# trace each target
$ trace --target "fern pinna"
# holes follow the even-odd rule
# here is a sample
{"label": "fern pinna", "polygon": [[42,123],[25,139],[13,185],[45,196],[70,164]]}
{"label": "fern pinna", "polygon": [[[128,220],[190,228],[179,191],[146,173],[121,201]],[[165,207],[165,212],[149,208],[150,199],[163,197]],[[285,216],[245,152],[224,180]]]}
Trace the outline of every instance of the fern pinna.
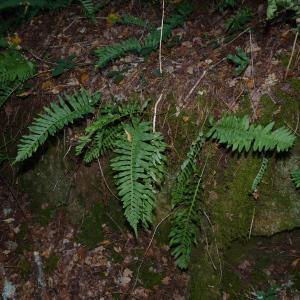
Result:
{"label": "fern pinna", "polygon": [[274,126],[274,122],[269,123],[265,128],[261,125],[250,124],[248,116],[240,117],[229,115],[230,116],[225,116],[216,122],[211,120],[212,129],[207,133],[207,137],[217,140],[219,143],[224,144],[233,151],[239,151],[237,152],[245,151],[247,152],[251,150],[261,152],[272,151],[283,152],[289,150],[294,144],[296,137],[290,130],[285,127],[281,127],[272,131]]}
{"label": "fern pinna", "polygon": [[296,187],[296,188],[300,188],[300,169],[295,169],[297,170],[294,170],[291,174],[292,179]]}
{"label": "fern pinna", "polygon": [[199,230],[200,221],[199,200],[201,185],[202,175],[198,176],[196,168],[196,162],[200,151],[205,141],[204,134],[200,133],[192,144],[187,155],[186,159],[182,164],[176,178],[176,182],[172,194],[172,206],[175,210],[174,215],[171,221],[172,225],[169,237],[170,237],[170,246],[172,250],[171,253],[175,257],[177,266],[182,269],[187,269],[189,262],[193,244],[196,244],[197,238],[197,234]]}
{"label": "fern pinna", "polygon": [[18,146],[18,152],[14,163],[22,161],[32,156],[34,152],[36,152],[39,146],[43,144],[47,139],[49,135],[54,135],[59,130],[63,128],[64,126],[85,115],[92,112],[94,107],[100,101],[100,93],[95,93],[94,95],[90,95],[86,90],[82,90],[81,92],[71,96],[67,95],[65,97],[66,100],[59,96],[59,104],[51,103],[49,107],[44,107],[45,114],[40,114],[40,116],[33,121],[32,125],[28,127],[30,134],[22,136],[20,143]]}
{"label": "fern pinna", "polygon": [[104,153],[108,149],[112,150],[114,146],[115,141],[122,132],[124,132],[123,128],[123,124],[121,122],[126,120],[126,119],[139,114],[143,111],[147,104],[146,102],[142,107],[136,104],[129,104],[122,106],[107,105],[103,108],[101,110],[100,114],[94,122],[85,129],[85,134],[79,138],[79,142],[76,148],[76,155],[79,155],[84,152],[84,161],[88,163],[97,158]]}
{"label": "fern pinna", "polygon": [[121,200],[125,211],[124,214],[137,236],[139,222],[145,227],[152,223],[152,214],[155,200],[156,186],[160,184],[163,178],[165,171],[165,166],[166,158],[164,154],[166,147],[161,134],[157,132],[152,132],[152,128],[151,124],[147,122],[143,122],[133,119],[132,126],[128,124],[124,125],[124,133],[121,138],[116,141],[115,147],[114,151],[116,155],[111,161],[111,166],[115,173],[114,177]]}
{"label": "fern pinna", "polygon": [[33,76],[35,72],[35,68],[34,64],[23,57],[19,52],[15,50],[10,49],[0,53],[0,108],[22,83]]}

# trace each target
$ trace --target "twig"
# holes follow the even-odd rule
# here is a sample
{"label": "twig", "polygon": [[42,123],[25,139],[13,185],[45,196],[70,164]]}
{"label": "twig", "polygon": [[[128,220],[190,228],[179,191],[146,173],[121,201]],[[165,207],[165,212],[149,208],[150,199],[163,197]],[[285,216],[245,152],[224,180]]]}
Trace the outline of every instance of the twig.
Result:
{"label": "twig", "polygon": [[101,160],[97,159],[98,164],[101,174],[101,175],[103,178],[105,184],[110,193],[117,199],[119,200],[119,199],[113,192],[109,186],[106,180],[101,166],[100,161]]}
{"label": "twig", "polygon": [[254,207],[251,221],[249,232],[248,239],[250,239],[252,232],[253,225],[254,221],[255,213],[255,209]]}
{"label": "twig", "polygon": [[162,10],[161,27],[160,37],[159,52],[159,66],[160,74],[162,74],[162,42],[163,34],[164,20],[165,4],[164,0],[162,2]]}
{"label": "twig", "polygon": [[213,65],[211,65],[208,69],[204,70],[201,76],[190,90],[189,92],[186,96],[183,101],[183,108],[186,104],[186,103],[197,87],[200,83],[203,78],[204,78],[208,71],[212,70],[214,68],[225,60],[226,60],[226,56],[219,61]]}
{"label": "twig", "polygon": [[254,72],[254,62],[253,51],[253,47],[252,38],[251,29],[249,29],[249,34],[250,44],[251,60],[251,75],[253,83],[254,89],[255,87]]}
{"label": "twig", "polygon": [[135,288],[139,277],[139,273],[142,266],[144,262],[146,255],[148,252],[150,248],[157,231],[160,225],[167,219],[176,211],[174,210],[173,210],[164,217],[161,220],[156,226],[153,233],[149,243],[148,244],[148,245],[145,252],[144,253],[142,260],[138,267],[136,276],[135,281],[131,290],[130,294],[132,294]]}
{"label": "twig", "polygon": [[162,99],[163,93],[161,93],[158,99],[155,104],[154,108],[153,123],[153,134],[155,131],[156,123],[157,111],[157,107],[160,102]]}
{"label": "twig", "polygon": [[296,45],[299,33],[297,30],[294,41],[291,55],[289,61],[288,65],[286,70],[284,79],[286,79],[289,71],[289,69],[291,65],[293,57],[295,50]]}

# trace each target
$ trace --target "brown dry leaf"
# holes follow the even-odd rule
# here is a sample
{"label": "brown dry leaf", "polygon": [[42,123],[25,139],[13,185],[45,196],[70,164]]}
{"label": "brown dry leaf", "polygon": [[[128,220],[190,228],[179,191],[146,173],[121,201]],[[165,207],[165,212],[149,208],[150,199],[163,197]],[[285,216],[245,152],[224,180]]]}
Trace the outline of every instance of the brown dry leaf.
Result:
{"label": "brown dry leaf", "polygon": [[132,142],[132,136],[126,129],[125,132],[127,136],[127,140],[130,142]]}
{"label": "brown dry leaf", "polygon": [[298,258],[294,260],[291,265],[293,265],[291,266],[295,268],[299,263],[300,261],[300,258]]}
{"label": "brown dry leaf", "polygon": [[80,82],[81,84],[85,84],[89,79],[89,74],[86,72],[85,72],[81,74],[80,77]]}
{"label": "brown dry leaf", "polygon": [[15,46],[19,46],[21,44],[22,40],[18,34],[19,33],[15,33],[13,36],[9,36],[8,39],[8,43]]}
{"label": "brown dry leaf", "polygon": [[253,89],[254,87],[254,80],[252,79],[248,79],[247,78],[246,83],[248,89]]}
{"label": "brown dry leaf", "polygon": [[163,278],[161,282],[162,282],[162,284],[166,285],[170,285],[169,284],[171,280],[172,279],[168,276],[167,276]]}
{"label": "brown dry leaf", "polygon": [[48,81],[43,82],[41,86],[42,89],[44,90],[48,90],[53,88],[54,87],[54,83],[50,80],[46,80]]}
{"label": "brown dry leaf", "polygon": [[185,123],[187,123],[189,121],[189,117],[187,116],[183,116],[183,118],[182,118]]}
{"label": "brown dry leaf", "polygon": [[100,244],[100,245],[104,245],[104,246],[112,244],[111,243],[111,241],[107,240],[103,240]]}

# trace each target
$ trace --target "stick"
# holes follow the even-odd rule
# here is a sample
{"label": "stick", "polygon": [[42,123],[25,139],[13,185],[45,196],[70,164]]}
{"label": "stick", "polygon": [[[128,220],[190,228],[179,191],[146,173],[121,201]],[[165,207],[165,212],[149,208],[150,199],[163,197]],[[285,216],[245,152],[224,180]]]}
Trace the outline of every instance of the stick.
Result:
{"label": "stick", "polygon": [[161,93],[158,99],[155,104],[154,108],[153,123],[153,134],[155,131],[156,123],[157,111],[157,107],[159,103],[162,99],[163,93]]}
{"label": "stick", "polygon": [[161,27],[160,39],[159,50],[159,66],[160,74],[162,74],[162,43],[163,33],[164,21],[164,17],[165,5],[164,0],[162,2],[162,10]]}
{"label": "stick", "polygon": [[289,69],[291,65],[293,56],[295,51],[296,44],[298,37],[299,33],[297,30],[294,41],[291,55],[289,61],[288,65],[286,70],[284,79],[286,79],[289,71]]}

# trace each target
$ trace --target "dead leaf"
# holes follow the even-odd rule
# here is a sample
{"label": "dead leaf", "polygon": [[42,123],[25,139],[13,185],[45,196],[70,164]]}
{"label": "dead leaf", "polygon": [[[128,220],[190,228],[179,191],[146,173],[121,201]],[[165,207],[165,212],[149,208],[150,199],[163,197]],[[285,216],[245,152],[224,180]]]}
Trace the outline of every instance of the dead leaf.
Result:
{"label": "dead leaf", "polygon": [[119,15],[114,13],[110,13],[106,18],[106,20],[109,26],[111,26],[117,22],[120,18],[120,16]]}
{"label": "dead leaf", "polygon": [[182,118],[185,123],[187,123],[189,121],[189,117],[187,116],[183,116],[183,118]]}
{"label": "dead leaf", "polygon": [[300,261],[300,258],[298,258],[294,260],[291,265],[293,265],[291,266],[295,268],[299,263]]}
{"label": "dead leaf", "polygon": [[125,132],[127,136],[127,140],[130,142],[132,142],[132,136],[125,128]]}
{"label": "dead leaf", "polygon": [[19,33],[15,33],[13,36],[9,36],[8,39],[8,43],[15,46],[19,46],[20,45],[22,40],[18,34]]}
{"label": "dead leaf", "polygon": [[84,84],[89,80],[89,74],[86,72],[85,72],[81,74],[80,77],[80,81],[83,85]]}
{"label": "dead leaf", "polygon": [[171,280],[172,279],[168,276],[167,276],[163,278],[161,282],[162,282],[162,284],[166,285],[170,285],[169,284]]}
{"label": "dead leaf", "polygon": [[54,84],[51,80],[46,80],[48,81],[43,82],[41,86],[42,89],[44,90],[48,90],[52,88],[53,88]]}

